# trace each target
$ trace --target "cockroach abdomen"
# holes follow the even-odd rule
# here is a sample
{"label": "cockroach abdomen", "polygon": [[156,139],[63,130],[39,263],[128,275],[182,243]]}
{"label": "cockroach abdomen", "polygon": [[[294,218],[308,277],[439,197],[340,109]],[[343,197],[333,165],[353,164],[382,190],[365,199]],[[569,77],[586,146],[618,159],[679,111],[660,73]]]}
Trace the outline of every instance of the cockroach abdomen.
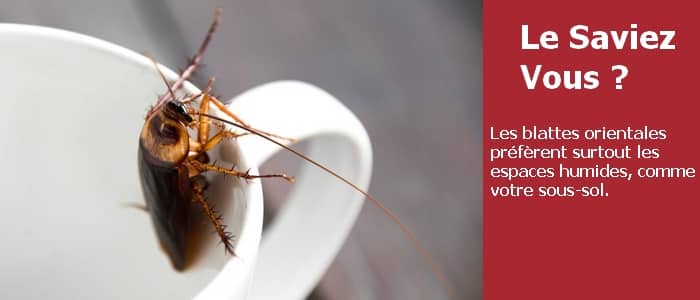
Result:
{"label": "cockroach abdomen", "polygon": [[189,208],[193,193],[189,182],[187,169],[183,166],[165,167],[152,163],[152,158],[144,148],[140,145],[139,154],[139,169],[142,187],[146,204],[162,248],[168,255],[174,268],[178,270],[184,270],[186,263],[187,240],[189,232]]}

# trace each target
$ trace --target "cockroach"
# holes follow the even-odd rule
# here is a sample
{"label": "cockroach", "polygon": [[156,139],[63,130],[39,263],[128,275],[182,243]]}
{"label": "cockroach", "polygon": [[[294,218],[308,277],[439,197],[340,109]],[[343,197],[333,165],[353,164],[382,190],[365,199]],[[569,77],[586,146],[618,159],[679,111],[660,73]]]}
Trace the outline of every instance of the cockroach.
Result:
{"label": "cockroach", "polygon": [[[210,94],[213,78],[201,93],[178,100],[175,93],[200,65],[204,53],[219,23],[221,10],[217,9],[212,23],[198,51],[174,83],[169,83],[154,61],[156,68],[168,89],[149,110],[139,138],[138,160],[140,177],[146,204],[146,209],[150,215],[161,246],[168,256],[174,268],[179,271],[185,270],[187,260],[188,238],[191,229],[189,218],[191,203],[196,203],[201,207],[212,224],[226,252],[233,255],[232,237],[222,222],[222,218],[209,204],[204,195],[208,182],[202,173],[215,172],[248,180],[260,178],[280,178],[293,183],[294,178],[283,173],[255,175],[248,172],[219,166],[209,161],[208,151],[216,147],[223,139],[234,138],[248,134],[256,135],[289,151],[295,155],[340,180],[363,195],[368,200],[381,209],[392,221],[396,223],[424,258],[440,282],[448,291],[451,298],[455,298],[454,291],[430,254],[407,226],[403,224],[395,214],[367,192],[349,180],[297,150],[277,140],[287,138],[253,128],[247,124],[232,112],[220,101]],[[232,119],[225,119],[209,113],[211,105]],[[227,129],[224,123],[242,130],[244,133],[236,133]],[[189,106],[198,98],[200,102],[197,110]],[[196,131],[196,137],[191,137],[188,129]],[[216,133],[210,134],[211,128],[216,128]]]}

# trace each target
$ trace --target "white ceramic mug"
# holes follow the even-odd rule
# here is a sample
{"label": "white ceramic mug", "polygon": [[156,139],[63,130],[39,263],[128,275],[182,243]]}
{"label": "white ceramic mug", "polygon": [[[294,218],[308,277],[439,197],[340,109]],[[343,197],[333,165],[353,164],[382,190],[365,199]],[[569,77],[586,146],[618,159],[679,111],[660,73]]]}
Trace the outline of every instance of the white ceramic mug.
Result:
{"label": "white ceramic mug", "polygon": [[[147,109],[165,89],[150,60],[134,52],[98,39],[61,30],[19,24],[0,24],[0,85],[2,92],[0,99],[0,195],[0,299],[190,299],[302,299],[311,291],[338,251],[354,223],[363,202],[362,196],[334,178],[306,164],[298,174],[288,202],[262,238],[263,198],[259,179],[248,183],[234,179],[224,214],[226,223],[235,236],[235,257],[226,256],[214,233],[204,248],[202,257],[186,272],[176,273],[160,248],[148,213],[125,206],[143,201],[137,166],[138,137]],[[355,116],[331,95],[309,84],[286,81],[266,84],[238,96],[229,107],[256,128],[284,136],[311,140],[308,154],[364,188],[370,183],[371,149],[366,132]],[[245,135],[222,149],[221,158],[257,174],[257,168],[281,148],[258,137]],[[183,90],[193,95],[200,90],[187,83]],[[176,74],[166,69],[165,74],[172,79]]]}

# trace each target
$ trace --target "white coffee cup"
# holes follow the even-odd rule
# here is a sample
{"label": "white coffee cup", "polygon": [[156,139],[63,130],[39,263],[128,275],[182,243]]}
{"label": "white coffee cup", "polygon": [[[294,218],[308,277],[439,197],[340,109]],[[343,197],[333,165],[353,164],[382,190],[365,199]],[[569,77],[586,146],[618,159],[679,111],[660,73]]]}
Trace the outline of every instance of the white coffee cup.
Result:
{"label": "white coffee cup", "polygon": [[[363,202],[362,196],[334,178],[307,164],[297,175],[288,202],[262,238],[263,199],[260,181],[231,180],[230,195],[224,206],[225,223],[235,236],[235,257],[226,256],[212,233],[200,257],[191,268],[181,273],[175,271],[159,244],[148,213],[126,206],[144,203],[137,165],[138,136],[147,110],[166,89],[149,59],[132,51],[92,37],[56,29],[18,24],[0,24],[0,88],[0,166],[0,190],[2,202],[0,213],[0,298],[7,299],[243,299],[301,299],[308,295],[337,253],[354,223]],[[288,137],[311,140],[308,154],[364,188],[368,186],[371,169],[371,148],[366,132],[357,118],[334,97],[318,88],[302,82],[286,81],[265,84],[236,97],[230,108],[254,127]],[[221,160],[229,159],[240,169],[256,174],[257,168],[281,148],[258,137],[244,136],[222,148]],[[199,90],[191,84],[185,84],[184,93],[196,94]],[[176,78],[176,74],[165,68],[167,77]]]}

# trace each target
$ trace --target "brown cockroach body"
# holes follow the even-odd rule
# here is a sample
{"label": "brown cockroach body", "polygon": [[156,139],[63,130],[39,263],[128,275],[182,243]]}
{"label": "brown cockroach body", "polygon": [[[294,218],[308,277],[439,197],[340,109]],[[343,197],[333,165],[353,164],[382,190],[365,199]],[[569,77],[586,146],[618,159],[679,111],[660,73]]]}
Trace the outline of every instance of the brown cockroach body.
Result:
{"label": "brown cockroach body", "polygon": [[[151,216],[160,244],[169,257],[174,268],[179,271],[184,270],[188,261],[187,253],[190,228],[189,216],[192,205],[198,205],[203,209],[228,253],[233,254],[231,234],[225,231],[225,225],[221,224],[221,216],[210,207],[204,194],[209,182],[202,174],[209,171],[246,179],[278,177],[292,182],[293,178],[283,174],[252,175],[248,173],[222,167],[210,162],[207,152],[217,146],[223,139],[252,134],[265,139],[289,151],[352,187],[381,209],[411,240],[413,244],[430,266],[433,272],[454,299],[454,292],[432,257],[415,236],[399,219],[396,215],[375,198],[347,179],[298,151],[278,141],[285,138],[253,128],[244,122],[217,99],[209,94],[213,79],[201,94],[178,100],[174,94],[199,66],[204,52],[218,24],[220,13],[218,9],[203,43],[189,65],[172,85],[160,74],[168,87],[168,93],[164,94],[148,112],[144,126],[140,134],[138,154],[140,177],[148,212]],[[210,106],[214,107],[231,119],[225,119],[209,113]],[[236,133],[226,129],[225,124],[241,129],[244,133]],[[190,107],[198,98],[200,102],[198,111]],[[189,130],[196,131],[196,137],[191,137]],[[213,128],[219,129],[213,134],[209,131]]]}
{"label": "brown cockroach body", "polygon": [[[202,96],[200,111],[192,116],[185,104],[192,101],[195,96],[181,101],[175,99],[169,100],[149,113],[140,135],[138,155],[140,176],[147,208],[153,220],[155,228],[162,246],[168,255],[175,269],[181,270],[185,268],[190,228],[189,219],[190,203],[194,202],[201,206],[213,225],[227,252],[233,254],[233,247],[231,243],[231,234],[225,231],[225,225],[221,224],[221,216],[210,207],[204,195],[208,182],[202,173],[211,171],[246,179],[277,177],[292,181],[292,178],[284,174],[255,175],[211,164],[207,152],[215,147],[225,138],[234,138],[240,135],[226,130],[218,123],[206,116],[210,103],[216,102],[215,106],[224,106],[218,100],[205,93]],[[197,129],[197,140],[191,138],[187,128]],[[220,130],[210,138],[209,130],[212,124]]]}
{"label": "brown cockroach body", "polygon": [[[173,89],[177,89],[197,67],[204,51],[218,23],[219,10],[217,15],[201,48],[188,67],[171,88],[162,73],[159,73],[168,87],[168,91],[147,114],[145,123],[140,133],[138,155],[140,177],[147,209],[151,217],[162,248],[167,253],[174,268],[179,271],[184,270],[188,260],[187,253],[191,228],[189,220],[191,205],[198,205],[203,209],[228,253],[233,254],[231,234],[225,230],[226,226],[221,223],[221,217],[208,203],[204,194],[208,186],[207,180],[202,173],[210,171],[247,179],[277,177],[292,181],[293,179],[283,174],[255,175],[211,164],[207,152],[215,147],[225,138],[234,138],[239,135],[224,129],[222,125],[196,113],[186,106],[201,96],[199,113],[206,114],[211,104],[227,114],[235,120],[242,122],[236,115],[226,109],[224,105],[206,92],[180,101],[176,99]],[[210,124],[219,129],[215,135],[210,134]],[[188,129],[197,130],[195,139],[190,136]]]}
{"label": "brown cockroach body", "polygon": [[161,111],[148,118],[140,136],[138,153],[139,167],[146,205],[151,216],[162,247],[169,256],[174,268],[178,270],[184,269],[189,229],[189,215],[190,203],[195,194],[195,183],[199,187],[199,174],[190,179],[189,168],[186,162],[189,150],[189,135],[185,126],[181,121],[172,117],[170,109]]}

